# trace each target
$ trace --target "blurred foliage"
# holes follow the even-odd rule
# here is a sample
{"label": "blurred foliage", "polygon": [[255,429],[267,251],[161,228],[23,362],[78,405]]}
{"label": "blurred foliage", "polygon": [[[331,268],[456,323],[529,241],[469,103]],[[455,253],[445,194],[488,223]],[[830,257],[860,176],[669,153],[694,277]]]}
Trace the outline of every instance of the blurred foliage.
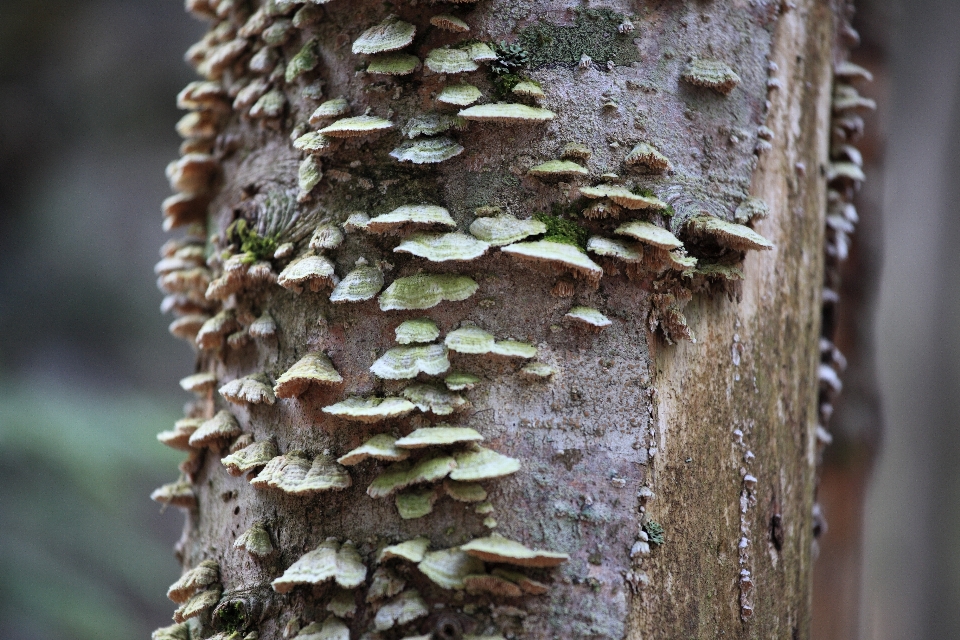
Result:
{"label": "blurred foliage", "polygon": [[60,638],[103,640],[144,637],[173,611],[158,611],[158,598],[179,573],[170,545],[171,529],[181,527],[182,516],[173,510],[160,518],[159,507],[147,499],[150,489],[177,476],[176,466],[182,455],[158,444],[154,434],[169,427],[179,414],[177,406],[165,406],[145,397],[106,397],[41,384],[29,386],[0,385],[0,577],[0,636],[6,640]]}

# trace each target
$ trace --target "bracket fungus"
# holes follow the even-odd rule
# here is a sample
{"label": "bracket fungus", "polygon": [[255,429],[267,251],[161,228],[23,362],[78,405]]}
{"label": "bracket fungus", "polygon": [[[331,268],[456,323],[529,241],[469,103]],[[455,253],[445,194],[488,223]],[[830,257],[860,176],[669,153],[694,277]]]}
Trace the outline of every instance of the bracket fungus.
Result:
{"label": "bracket fungus", "polygon": [[690,84],[711,89],[725,95],[729,94],[742,80],[726,63],[718,60],[697,59],[690,62],[682,72],[681,78]]}
{"label": "bracket fungus", "polygon": [[440,335],[440,331],[436,324],[433,320],[424,317],[405,321],[396,327],[395,334],[397,343],[402,345],[413,344],[429,343],[437,339]]}
{"label": "bracket fungus", "polygon": [[304,255],[294,260],[282,270],[277,279],[279,285],[296,293],[301,293],[306,286],[312,291],[317,293],[324,288],[333,288],[338,282],[333,263],[323,255]]}
{"label": "bracket fungus", "polygon": [[309,584],[318,585],[330,580],[342,587],[348,589],[356,588],[364,582],[367,570],[352,542],[348,541],[341,545],[335,538],[329,538],[314,550],[305,554],[286,570],[283,575],[272,582],[273,589],[279,593],[288,593],[298,585]]}
{"label": "bracket fungus", "polygon": [[464,582],[466,592],[472,595],[476,595],[489,594],[494,596],[514,598],[522,596],[523,592],[519,586],[511,581],[499,576],[488,574],[473,574],[465,577]]}
{"label": "bracket fungus", "polygon": [[261,96],[249,110],[249,117],[255,119],[261,119],[278,118],[282,115],[287,103],[286,96],[282,91],[276,89],[268,92]]}
{"label": "bracket fungus", "polygon": [[464,151],[464,147],[448,137],[440,136],[441,137],[419,139],[405,142],[390,152],[390,156],[400,162],[409,162],[413,164],[433,164],[445,161],[457,156]]}
{"label": "bracket fungus", "polygon": [[379,24],[364,31],[353,43],[351,51],[355,54],[364,54],[369,55],[400,50],[412,43],[416,30],[415,26],[401,20],[395,16],[389,16]]}
{"label": "bracket fungus", "polygon": [[381,233],[392,232],[408,226],[430,226],[437,225],[452,228],[456,228],[456,223],[450,215],[448,210],[440,206],[421,204],[419,205],[407,205],[401,206],[387,213],[378,215],[367,222],[365,228],[374,233]]}
{"label": "bracket fungus", "polygon": [[530,80],[522,80],[511,88],[512,93],[519,95],[536,99],[541,99],[545,97],[545,94],[539,84]]}
{"label": "bracket fungus", "polygon": [[876,109],[876,102],[872,99],[861,96],[857,90],[853,86],[842,84],[837,84],[834,88],[832,103],[832,108],[835,113],[841,113],[847,111],[872,111]]}
{"label": "bracket fungus", "polygon": [[285,72],[285,81],[290,84],[303,74],[313,70],[319,63],[319,58],[316,50],[318,40],[314,38],[305,43],[298,53],[293,56],[287,66]]}
{"label": "bracket fungus", "polygon": [[276,400],[275,394],[267,376],[261,373],[238,378],[226,384],[219,389],[219,393],[227,400],[235,404],[262,404],[273,405]]}
{"label": "bracket fungus", "polygon": [[408,238],[395,248],[393,252],[406,253],[426,259],[432,262],[459,261],[473,260],[481,256],[489,249],[490,245],[471,236],[458,232],[452,232],[443,234],[417,234]]}
{"label": "bracket fungus", "polygon": [[217,605],[222,595],[222,589],[219,585],[213,588],[199,592],[193,596],[185,603],[175,611],[173,617],[176,622],[183,622],[188,619],[200,616]]}
{"label": "bracket fungus", "polygon": [[343,379],[333,366],[328,356],[321,352],[313,352],[306,355],[278,378],[273,390],[277,397],[282,398],[298,397],[305,392],[311,383],[327,385],[341,383]]}
{"label": "bracket fungus", "polygon": [[192,508],[197,506],[197,498],[192,485],[187,479],[181,479],[177,481],[163,485],[152,492],[150,496],[151,500],[163,504],[186,508]]}
{"label": "bracket fungus", "polygon": [[[339,589],[327,605],[326,610],[332,613],[339,618],[352,618],[356,614],[357,606],[355,598],[354,591],[342,589]],[[350,640],[349,632],[344,640]]]}
{"label": "bracket fungus", "polygon": [[318,131],[321,135],[337,138],[348,138],[364,136],[379,133],[393,128],[394,124],[389,120],[375,116],[362,115],[340,119]]}
{"label": "bracket fungus", "polygon": [[464,372],[452,372],[444,378],[444,382],[448,389],[453,391],[468,390],[472,389],[476,384],[480,382],[480,378],[472,374]]}
{"label": "bracket fungus", "polygon": [[836,65],[834,71],[834,77],[849,80],[855,80],[857,79],[869,82],[873,81],[873,74],[863,67],[854,63],[847,61],[843,61]]}
{"label": "bracket fungus", "polygon": [[529,380],[535,381],[549,379],[556,373],[556,369],[552,366],[548,364],[540,362],[531,362],[522,367],[520,372],[521,376]]}
{"label": "bracket fungus", "polygon": [[207,192],[214,176],[219,169],[219,161],[211,155],[198,153],[190,153],[183,156],[178,160],[171,162],[167,167],[166,173],[172,189],[178,192],[190,194],[202,194]]}
{"label": "bracket fungus", "polygon": [[203,422],[199,428],[190,436],[189,443],[192,448],[211,447],[221,447],[226,441],[241,434],[242,430],[234,415],[225,410],[221,410],[212,418]]}
{"label": "bracket fungus", "polygon": [[632,221],[617,228],[614,233],[627,236],[646,244],[669,251],[683,246],[682,242],[668,230],[648,222],[642,221]]}
{"label": "bracket fungus", "polygon": [[453,480],[465,482],[474,482],[499,478],[512,474],[519,470],[521,464],[518,460],[483,447],[473,445],[470,450],[453,454],[456,466],[449,476]]}
{"label": "bracket fungus", "polygon": [[483,122],[491,122],[508,124],[540,123],[552,120],[556,114],[546,109],[513,103],[490,103],[492,104],[477,105],[461,110],[458,115],[468,120]]}
{"label": "bracket fungus", "polygon": [[587,243],[587,251],[603,257],[614,258],[630,263],[639,263],[643,258],[643,249],[642,245],[636,242],[625,241],[597,236],[592,236]]}
{"label": "bracket fungus", "polygon": [[479,69],[479,65],[473,59],[468,51],[462,49],[452,48],[438,48],[430,51],[427,56],[424,62],[424,66],[431,71],[438,74],[452,74],[472,72]]}
{"label": "bracket fungus", "polygon": [[323,222],[317,226],[312,236],[309,244],[309,248],[314,251],[333,250],[337,249],[342,243],[344,239],[343,232],[336,225],[329,222]]}
{"label": "bracket fungus", "polygon": [[395,505],[399,515],[403,520],[417,519],[425,516],[429,514],[433,511],[433,506],[438,496],[435,488],[429,488],[425,489],[414,489],[400,492],[395,495]]}
{"label": "bracket fungus", "polygon": [[183,418],[175,422],[174,429],[158,433],[156,437],[162,443],[170,447],[175,449],[188,451],[192,449],[189,444],[189,438],[204,421],[202,418]]}
{"label": "bracket fungus", "polygon": [[619,186],[606,184],[592,187],[579,187],[580,194],[588,198],[607,198],[620,206],[630,210],[641,210],[645,209],[666,210],[668,204],[655,197],[632,193],[629,189]]}
{"label": "bracket fungus", "polygon": [[424,383],[416,383],[408,386],[401,392],[402,396],[411,402],[422,412],[428,412],[438,415],[447,415],[464,410],[470,406],[470,402],[458,394],[452,393],[444,388]]}
{"label": "bracket fungus", "polygon": [[545,234],[548,228],[542,221],[534,219],[527,219],[521,220],[509,215],[502,215],[494,217],[479,217],[471,223],[469,230],[472,235],[492,246],[502,246],[514,243],[533,235]]}
{"label": "bracket fungus", "polygon": [[179,382],[180,387],[184,390],[194,392],[200,394],[205,394],[212,390],[215,386],[217,381],[215,374],[207,372],[201,372],[184,377]]}
{"label": "bracket fungus", "polygon": [[370,438],[361,445],[345,454],[338,459],[339,463],[346,466],[353,466],[369,458],[394,462],[405,460],[410,456],[409,452],[398,448],[395,445],[397,438],[389,434],[379,434]]}
{"label": "bracket fungus", "polygon": [[647,143],[638,143],[625,158],[625,163],[629,166],[642,166],[653,171],[662,172],[672,170],[672,165],[668,158],[661,153],[654,147]]}
{"label": "bracket fungus", "polygon": [[415,564],[421,562],[429,548],[430,543],[428,539],[423,537],[418,537],[393,545],[387,546],[380,551],[377,558],[377,563],[381,563],[394,558],[399,558]]}
{"label": "bracket fungus", "polygon": [[466,125],[466,121],[455,115],[435,113],[426,113],[413,116],[402,129],[403,133],[406,137],[411,139],[421,136],[431,136],[446,132],[451,129],[460,130],[464,129]]}
{"label": "bracket fungus", "polygon": [[367,423],[379,422],[390,419],[403,417],[413,411],[416,407],[411,403],[403,398],[391,397],[382,398],[372,397],[350,397],[345,400],[323,408],[323,412],[348,420]]}
{"label": "bracket fungus", "polygon": [[407,582],[401,578],[392,570],[385,566],[380,566],[375,570],[371,579],[371,583],[365,601],[370,603],[392,597],[402,592]]}
{"label": "bracket fungus", "polygon": [[438,14],[430,17],[430,24],[444,30],[455,33],[465,33],[470,31],[470,27],[467,23],[453,15],[449,14]]}
{"label": "bracket fungus", "polygon": [[742,201],[735,211],[734,218],[735,222],[741,224],[745,224],[756,219],[762,219],[767,217],[769,213],[769,207],[763,200],[753,197],[748,197]]}
{"label": "bracket fungus", "polygon": [[488,562],[513,564],[518,566],[544,568],[554,567],[569,560],[569,556],[564,553],[560,553],[530,549],[522,544],[499,535],[494,534],[488,537],[475,539],[462,546],[461,550],[472,556]]}
{"label": "bracket fungus", "polygon": [[451,274],[433,274],[421,273],[413,276],[398,278],[379,296],[379,305],[381,310],[419,310],[431,308],[444,301],[462,301],[473,295],[480,286],[470,277]]}
{"label": "bracket fungus", "polygon": [[264,466],[279,455],[276,445],[270,440],[256,442],[222,458],[221,462],[231,475],[238,476]]}
{"label": "bracket fungus", "polygon": [[418,570],[441,588],[461,590],[465,588],[464,580],[467,576],[482,573],[484,569],[483,562],[458,548],[452,548],[424,553],[423,559],[417,564]]}
{"label": "bracket fungus", "polygon": [[454,481],[447,478],[443,483],[443,489],[446,494],[453,499],[459,502],[470,503],[477,503],[485,501],[488,497],[487,493],[481,485],[475,483]]}
{"label": "bracket fungus", "polygon": [[591,149],[585,144],[578,142],[567,142],[564,146],[561,152],[561,157],[564,159],[571,159],[578,160],[585,162],[589,160],[592,154]]}
{"label": "bracket fungus", "polygon": [[274,548],[270,538],[270,535],[264,524],[258,522],[253,525],[237,538],[232,546],[237,549],[241,549],[258,558],[264,558],[270,555],[274,552]]}
{"label": "bracket fungus", "polygon": [[366,69],[367,73],[374,74],[394,76],[400,76],[412,74],[416,70],[420,63],[420,59],[413,55],[404,53],[395,52],[389,53],[378,54],[371,59]]}
{"label": "bracket fungus", "polygon": [[396,441],[393,445],[400,449],[417,449],[436,446],[448,446],[466,443],[483,441],[483,436],[474,429],[466,427],[455,427],[442,423],[437,426],[417,429],[408,435]]}
{"label": "bracket fungus", "polygon": [[450,364],[447,355],[447,348],[439,344],[428,344],[424,345],[405,345],[392,348],[370,366],[370,371],[379,378],[391,380],[411,379],[422,373],[433,376],[441,374],[449,370]]}
{"label": "bracket fungus", "polygon": [[593,284],[598,284],[603,272],[601,267],[595,263],[582,251],[577,247],[564,243],[541,240],[530,242],[521,242],[502,247],[501,251],[520,258],[547,263],[556,268],[570,271],[577,277],[581,277]]}
{"label": "bracket fungus", "polygon": [[374,618],[374,625],[377,631],[385,631],[391,629],[395,626],[400,626],[429,615],[430,611],[425,602],[417,590],[411,589],[403,592],[393,600],[381,606],[377,611]]}
{"label": "bracket fungus", "polygon": [[608,318],[598,310],[584,306],[575,306],[564,316],[584,324],[598,330],[605,328],[613,323]]}
{"label": "bracket fungus", "polygon": [[360,302],[372,299],[380,292],[384,284],[383,272],[377,267],[368,264],[362,258],[357,261],[356,267],[343,278],[332,291],[329,298],[332,303]]}
{"label": "bracket fungus", "polygon": [[685,227],[685,231],[695,237],[708,236],[722,246],[738,251],[755,250],[770,250],[774,246],[765,238],[748,227],[723,220],[719,218],[707,216],[698,216],[688,220]]}
{"label": "bracket fungus", "polygon": [[334,145],[334,139],[315,131],[305,133],[293,141],[293,147],[298,150],[308,154],[323,155],[331,151]]}
{"label": "bracket fungus", "polygon": [[499,58],[498,54],[486,43],[478,40],[473,40],[463,45],[463,47],[474,61],[479,62],[491,62]]}
{"label": "bracket fungus", "polygon": [[488,332],[475,326],[466,326],[449,333],[446,337],[444,343],[451,350],[459,353],[470,354],[492,354],[510,357],[532,358],[536,356],[538,350],[532,345],[512,340],[496,341],[494,336]]}
{"label": "bracket fungus", "polygon": [[350,631],[346,624],[338,618],[334,616],[329,616],[322,624],[315,622],[301,629],[295,638],[299,640],[350,640]]}
{"label": "bracket fungus", "polygon": [[415,485],[436,482],[446,477],[456,468],[457,464],[452,456],[441,456],[424,458],[414,463],[403,461],[392,464],[373,480],[367,489],[367,494],[374,499],[388,497],[399,491]]}
{"label": "bracket fungus", "polygon": [[472,85],[465,83],[445,86],[437,96],[436,100],[441,103],[456,106],[468,106],[479,100],[482,94],[478,88]]}
{"label": "bracket fungus", "polygon": [[278,489],[293,496],[348,488],[353,484],[347,470],[333,460],[328,454],[318,454],[311,463],[305,453],[298,451],[290,451],[283,455],[273,458],[253,480],[249,483],[256,487]]}
{"label": "bracket fungus", "polygon": [[182,604],[188,601],[193,594],[202,589],[220,581],[219,564],[213,560],[205,560],[186,572],[168,588],[167,597],[172,601],[178,604]]}
{"label": "bracket fungus", "polygon": [[580,165],[570,160],[552,160],[532,167],[528,170],[527,174],[533,176],[543,179],[552,179],[556,180],[579,176],[585,176],[589,175],[589,171]]}
{"label": "bracket fungus", "polygon": [[317,125],[321,123],[344,115],[349,112],[349,105],[346,99],[342,97],[338,97],[327,101],[318,106],[316,110],[310,115],[309,122],[312,125]]}
{"label": "bracket fungus", "polygon": [[269,312],[264,312],[248,327],[248,331],[251,336],[255,338],[269,338],[275,335],[277,329],[276,324],[272,316]]}

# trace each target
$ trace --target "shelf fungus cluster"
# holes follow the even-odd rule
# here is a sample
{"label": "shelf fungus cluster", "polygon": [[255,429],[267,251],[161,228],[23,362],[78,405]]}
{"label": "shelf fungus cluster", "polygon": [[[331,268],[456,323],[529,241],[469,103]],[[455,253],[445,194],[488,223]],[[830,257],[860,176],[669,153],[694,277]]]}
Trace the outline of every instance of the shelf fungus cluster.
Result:
{"label": "shelf fungus cluster", "polygon": [[[661,128],[612,124],[602,136],[588,123],[622,117],[629,99],[605,94],[597,115],[555,82],[563,73],[574,79],[629,68],[614,50],[602,61],[541,34],[536,41],[556,58],[534,63],[530,26],[492,37],[511,17],[490,17],[483,0],[351,5],[343,0],[187,0],[188,9],[211,22],[211,30],[185,56],[203,77],[179,93],[181,156],[166,168],[173,195],[163,202],[163,228],[183,233],[163,246],[156,270],[164,312],[175,314],[168,330],[196,349],[197,371],[179,382],[194,398],[160,442],[187,454],[178,479],[154,491],[153,500],[192,512],[179,552],[189,569],[171,588],[176,625],[155,631],[154,640],[289,638],[312,640],[459,638],[477,640],[523,637],[524,624],[589,587],[595,600],[620,597],[618,578],[596,579],[578,533],[561,537],[567,505],[550,514],[508,514],[501,504],[562,477],[544,461],[528,459],[542,435],[500,410],[505,391],[552,404],[558,415],[580,398],[570,354],[636,326],[669,342],[692,337],[682,311],[694,292],[730,292],[741,278],[744,252],[773,248],[752,226],[768,209],[732,179],[712,191],[719,202],[688,204],[673,194],[720,182],[692,174],[691,162]],[[726,61],[689,58],[670,67],[691,105],[735,100],[746,84]],[[832,229],[846,230],[851,222],[846,191],[862,179],[855,149],[838,140],[828,177],[835,188]],[[837,85],[834,138],[856,129],[855,112],[870,105],[846,85]],[[582,14],[612,23],[611,38],[635,51],[640,19],[603,9]],[[211,528],[206,512],[232,513],[228,544],[196,543]],[[593,444],[556,455],[573,475],[607,462],[580,458]],[[587,529],[604,517],[589,514],[591,488],[570,520]],[[538,295],[542,312],[499,305]],[[854,80],[858,71],[847,64],[836,75]],[[584,621],[575,634],[592,637],[594,626]]]}

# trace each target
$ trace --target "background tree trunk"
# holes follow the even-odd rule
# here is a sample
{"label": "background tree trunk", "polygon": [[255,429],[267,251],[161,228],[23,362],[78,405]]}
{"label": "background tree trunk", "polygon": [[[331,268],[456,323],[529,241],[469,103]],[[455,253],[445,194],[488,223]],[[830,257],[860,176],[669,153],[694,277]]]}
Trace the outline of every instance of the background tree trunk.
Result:
{"label": "background tree trunk", "polygon": [[[831,68],[845,55],[835,35],[845,27],[839,8],[810,0],[791,5],[688,2],[641,7],[617,0],[589,10],[572,1],[463,3],[448,5],[278,2],[257,6],[196,0],[187,4],[215,24],[190,57],[216,84],[189,89],[181,101],[199,112],[181,122],[186,155],[169,169],[172,185],[185,195],[166,204],[167,225],[188,227],[187,235],[167,248],[160,279],[179,318],[170,329],[198,343],[198,372],[212,375],[185,382],[200,393],[180,431],[197,428],[181,481],[157,490],[157,499],[187,507],[187,523],[178,551],[186,569],[215,560],[219,573],[175,593],[184,623],[156,634],[290,637],[314,621],[332,635],[337,613],[355,637],[721,637],[809,637],[810,584],[825,203],[834,168],[830,166]],[[369,459],[346,469],[332,462],[379,433],[398,437],[442,423],[473,428],[488,449],[520,461],[519,470],[480,482],[487,497],[477,505],[454,500],[449,478],[375,500],[365,491],[390,463]],[[444,206],[461,234],[482,217],[538,218],[547,226],[503,251],[494,245],[474,259],[433,261],[394,250],[422,229],[367,220],[408,205]],[[336,276],[347,281],[361,257],[393,287],[418,274],[457,274],[459,291],[428,307],[422,283],[407,311],[388,308],[389,292],[340,305],[330,300]],[[438,325],[437,355],[410,377],[384,374],[399,323],[424,317]],[[674,233],[684,247],[670,255],[646,241],[619,249],[643,254],[627,261],[598,255],[588,238],[625,239],[615,231],[631,220],[647,220]],[[367,572],[363,584],[317,566],[294,587],[277,578],[331,537],[343,563],[352,541]],[[357,422],[323,411],[350,397],[407,397],[418,409],[381,422]],[[409,621],[387,626],[391,599],[370,592],[377,567],[388,567],[427,606]],[[569,555],[556,569],[543,553],[522,565],[472,549],[495,532],[534,549]],[[258,373],[276,387],[277,402],[227,402],[216,389]],[[494,116],[437,101],[440,91],[463,81],[480,88],[480,103],[526,104],[529,110],[496,106]],[[290,392],[285,384],[305,355],[327,356],[335,373]],[[274,443],[267,471],[231,476],[222,459]],[[378,558],[384,547],[425,536],[431,550],[422,564]],[[339,486],[324,491],[290,470],[267,488],[262,481],[282,462],[322,471]],[[367,65],[406,63],[369,54],[399,50],[418,57],[410,75],[370,74]],[[267,530],[274,552],[257,557],[233,543],[256,524]],[[415,460],[450,454],[465,470],[470,444],[414,450]],[[478,327],[506,345],[458,348],[457,337]],[[469,390],[445,389],[445,356],[451,368],[479,378]],[[561,175],[530,169],[564,155],[582,166]],[[292,265],[309,254],[319,266],[305,282],[291,284]],[[348,106],[333,118],[310,117],[324,101],[343,96]],[[629,160],[641,142],[654,146],[669,162]],[[604,314],[599,328],[567,315],[577,305]],[[541,98],[510,91],[522,79],[536,82]],[[748,196],[766,203],[769,215],[746,215]],[[397,510],[415,503],[430,513],[404,520]],[[498,61],[485,60],[476,43],[497,44]],[[377,135],[341,136],[362,125],[384,127]],[[748,223],[774,245],[768,252],[750,233]],[[516,251],[547,251],[547,259],[525,260]],[[460,258],[475,241],[455,235]],[[438,579],[430,565],[445,559],[447,576]],[[597,200],[588,187],[606,188],[610,198]],[[695,71],[697,60],[715,64],[708,73]],[[335,123],[324,137],[309,133]]]}

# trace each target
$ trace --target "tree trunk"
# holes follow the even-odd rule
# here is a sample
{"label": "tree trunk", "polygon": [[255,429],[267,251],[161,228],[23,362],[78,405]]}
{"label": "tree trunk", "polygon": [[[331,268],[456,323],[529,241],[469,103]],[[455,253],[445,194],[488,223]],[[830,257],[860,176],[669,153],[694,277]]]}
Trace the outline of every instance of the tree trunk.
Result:
{"label": "tree trunk", "polygon": [[187,54],[209,81],[182,92],[184,156],[167,170],[177,195],[164,203],[167,228],[186,227],[187,235],[166,245],[159,270],[167,308],[179,314],[170,331],[198,344],[198,373],[182,383],[199,394],[183,421],[160,439],[190,451],[181,480],[156,491],[155,499],[186,508],[187,524],[177,552],[188,572],[171,592],[180,622],[155,637],[364,638],[475,638],[808,637],[809,631],[823,246],[828,179],[847,188],[857,180],[829,162],[832,66],[843,54],[834,35],[845,25],[838,7],[807,0],[793,4],[694,2],[645,5],[613,0],[590,10],[573,0],[460,2],[451,4],[280,1],[251,6],[228,0],[187,0],[188,8],[214,21],[210,34]]}

